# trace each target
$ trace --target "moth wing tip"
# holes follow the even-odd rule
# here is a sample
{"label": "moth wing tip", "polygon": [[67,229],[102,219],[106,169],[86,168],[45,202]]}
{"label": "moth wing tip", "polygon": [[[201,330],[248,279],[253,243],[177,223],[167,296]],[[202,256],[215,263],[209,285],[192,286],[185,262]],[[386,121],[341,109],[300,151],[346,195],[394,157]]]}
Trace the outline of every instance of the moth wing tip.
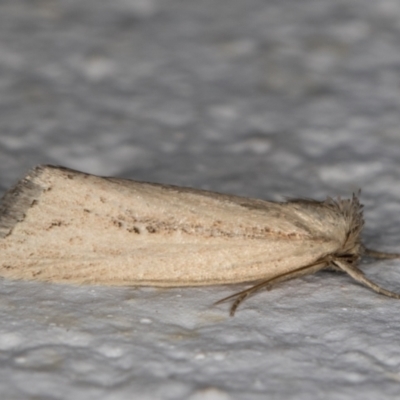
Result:
{"label": "moth wing tip", "polygon": [[50,166],[46,165],[38,165],[31,169],[28,173],[6,192],[0,200],[0,238],[4,238],[10,234],[17,223],[22,221],[25,217],[26,212],[39,197],[43,190],[43,188],[36,180]]}

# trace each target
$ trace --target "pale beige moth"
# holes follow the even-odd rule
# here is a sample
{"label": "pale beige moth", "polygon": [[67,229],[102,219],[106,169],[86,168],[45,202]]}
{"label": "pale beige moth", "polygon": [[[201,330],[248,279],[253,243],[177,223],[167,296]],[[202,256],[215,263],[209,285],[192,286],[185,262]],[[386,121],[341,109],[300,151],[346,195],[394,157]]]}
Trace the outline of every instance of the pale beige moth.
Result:
{"label": "pale beige moth", "polygon": [[95,176],[62,167],[43,165],[33,169],[4,195],[0,203],[0,276],[6,278],[77,284],[130,285],[167,287],[213,285],[248,282],[254,282],[254,286],[221,300],[234,299],[231,309],[231,316],[244,298],[263,288],[268,288],[279,282],[329,268],[345,272],[358,282],[377,292],[393,298],[400,298],[399,294],[386,290],[367,278],[357,265],[363,255],[379,258],[397,258],[399,254],[388,254],[366,249],[361,242],[360,235],[364,224],[361,205],[356,195],[346,200],[329,198],[323,202],[301,199],[284,202],[273,202],[247,198],[182,187]]}

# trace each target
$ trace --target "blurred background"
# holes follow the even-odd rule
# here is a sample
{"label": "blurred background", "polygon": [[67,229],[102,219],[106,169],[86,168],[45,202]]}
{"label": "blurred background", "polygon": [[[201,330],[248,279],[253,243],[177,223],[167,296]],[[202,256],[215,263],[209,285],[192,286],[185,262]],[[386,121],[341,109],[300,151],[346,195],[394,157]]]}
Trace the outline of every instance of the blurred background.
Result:
{"label": "blurred background", "polygon": [[[202,0],[1,0],[0,5],[0,188],[3,192],[34,165],[43,163],[58,164],[96,174],[190,186],[247,196],[278,200],[291,197],[347,196],[362,187],[362,200],[366,207],[366,244],[399,252],[400,184],[400,3],[396,0]],[[251,301],[232,321],[225,308],[209,309],[211,303],[235,290],[210,288],[184,290],[56,288],[48,284],[0,282],[0,349],[4,351],[5,378],[0,386],[7,399],[27,398],[122,399],[129,398],[208,399],[249,398],[327,398],[375,399],[384,392],[385,398],[398,398],[400,354],[396,346],[400,322],[395,301],[378,298],[340,275],[322,274],[282,286]],[[379,281],[400,288],[400,276],[393,261],[390,268],[375,269]]]}
{"label": "blurred background", "polygon": [[3,185],[7,186],[35,163],[53,163],[104,175],[123,175],[139,179],[163,181],[269,197],[275,193],[309,196],[320,190],[347,191],[373,184],[368,177],[378,173],[386,185],[399,180],[398,172],[389,166],[399,152],[400,46],[399,36],[400,5],[397,1],[317,0],[268,1],[122,0],[105,1],[87,0],[3,0],[0,5],[0,83],[1,87],[0,152]]}

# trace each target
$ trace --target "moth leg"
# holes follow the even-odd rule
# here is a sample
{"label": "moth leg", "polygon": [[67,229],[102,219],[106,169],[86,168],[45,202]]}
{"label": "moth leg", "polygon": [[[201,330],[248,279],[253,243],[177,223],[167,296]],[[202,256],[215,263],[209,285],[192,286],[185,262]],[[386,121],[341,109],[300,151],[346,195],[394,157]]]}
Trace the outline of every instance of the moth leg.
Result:
{"label": "moth leg", "polygon": [[350,275],[353,279],[371,289],[377,293],[382,294],[391,298],[400,299],[400,294],[387,290],[383,288],[377,284],[368,279],[360,269],[346,262],[338,260],[333,260],[333,263],[343,271]]}
{"label": "moth leg", "polygon": [[248,297],[263,288],[267,288],[284,281],[295,278],[314,273],[326,267],[328,262],[323,262],[319,261],[318,263],[312,264],[305,266],[293,271],[288,272],[267,280],[259,283],[249,288],[224,298],[214,303],[216,305],[234,298],[236,299],[233,303],[230,309],[230,316],[234,316],[236,310],[240,304]]}
{"label": "moth leg", "polygon": [[364,254],[372,258],[383,259],[393,259],[400,258],[400,254],[396,253],[388,253],[377,251],[370,249],[365,248],[364,250]]}

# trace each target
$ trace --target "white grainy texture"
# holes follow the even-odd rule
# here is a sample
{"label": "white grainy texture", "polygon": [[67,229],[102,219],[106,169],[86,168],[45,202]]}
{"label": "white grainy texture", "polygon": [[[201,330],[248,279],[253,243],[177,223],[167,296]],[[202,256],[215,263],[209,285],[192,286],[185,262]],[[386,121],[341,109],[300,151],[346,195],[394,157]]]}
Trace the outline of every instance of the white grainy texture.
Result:
{"label": "white grainy texture", "polygon": [[[5,190],[31,166],[40,163],[56,163],[98,174],[184,185],[247,196],[280,200],[285,196],[323,198],[328,194],[345,196],[361,187],[366,219],[365,244],[389,251],[399,251],[400,163],[399,25],[400,11],[397,1],[294,0],[274,3],[257,0],[242,2],[154,1],[147,3],[85,0],[25,2],[7,0],[0,3],[0,85],[2,89],[0,131],[1,187]],[[216,399],[397,399],[399,395],[400,357],[397,341],[400,328],[399,303],[356,286],[344,275],[324,272],[284,284],[247,301],[235,318],[229,318],[224,308],[211,308],[212,302],[232,293],[233,287],[180,289],[90,288],[27,282],[0,281],[0,391],[3,399],[181,399],[205,397]],[[363,265],[369,276],[394,290],[400,291],[400,264],[395,260]]]}

